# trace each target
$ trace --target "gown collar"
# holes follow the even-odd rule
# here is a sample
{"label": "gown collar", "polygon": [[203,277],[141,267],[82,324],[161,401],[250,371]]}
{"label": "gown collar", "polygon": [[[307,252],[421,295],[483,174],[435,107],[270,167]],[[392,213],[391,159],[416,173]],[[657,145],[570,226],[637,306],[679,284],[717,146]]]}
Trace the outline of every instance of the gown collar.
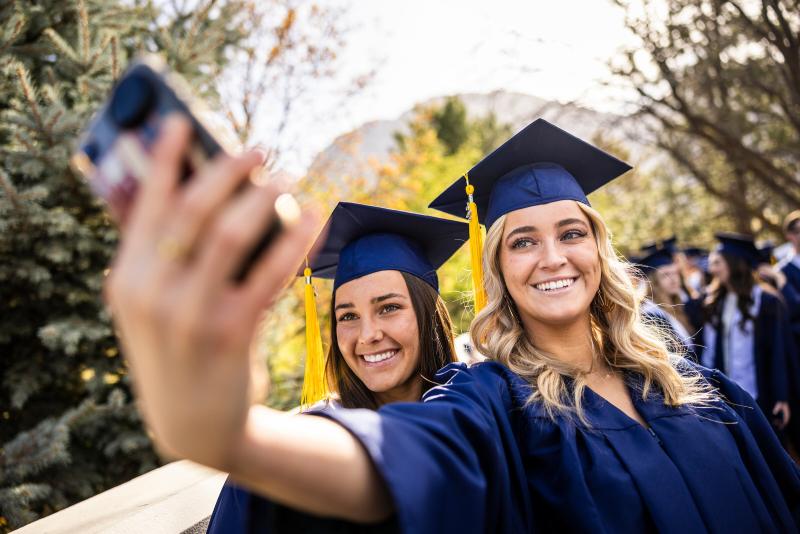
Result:
{"label": "gown collar", "polygon": [[[633,373],[626,373],[625,382],[633,404],[639,414],[649,426],[654,419],[689,414],[689,408],[685,406],[674,407],[666,405],[662,394],[655,386],[651,386],[646,399],[642,399],[642,393],[644,380],[640,375]],[[584,391],[583,402],[586,417],[592,428],[600,430],[621,430],[641,425],[607,400],[587,386]]]}

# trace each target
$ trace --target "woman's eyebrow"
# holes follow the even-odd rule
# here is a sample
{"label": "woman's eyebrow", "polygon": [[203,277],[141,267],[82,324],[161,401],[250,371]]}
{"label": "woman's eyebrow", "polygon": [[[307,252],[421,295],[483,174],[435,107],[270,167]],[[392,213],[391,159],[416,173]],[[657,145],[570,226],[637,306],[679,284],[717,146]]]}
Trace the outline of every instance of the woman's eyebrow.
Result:
{"label": "woman's eyebrow", "polygon": [[381,296],[375,297],[371,300],[372,305],[373,304],[377,303],[393,298],[405,298],[405,296],[401,294],[393,293],[389,293]]}
{"label": "woman's eyebrow", "polygon": [[[538,231],[537,227],[530,225],[525,226],[518,227],[513,230],[507,235],[506,239],[510,238],[515,235],[523,233],[530,233]],[[586,227],[586,223],[582,220],[577,218],[569,218],[560,221],[555,225],[558,228],[574,224],[580,224]]]}
{"label": "woman's eyebrow", "polygon": [[507,239],[517,234],[523,233],[527,233],[536,232],[537,228],[534,226],[527,225],[529,226],[524,226],[518,227],[513,230],[507,235],[506,239]]}
{"label": "woman's eyebrow", "polygon": [[[406,296],[401,294],[395,293],[388,293],[383,295],[372,298],[370,302],[373,304],[381,302],[393,298],[400,298],[405,300]],[[340,309],[351,308],[355,307],[353,303],[349,303],[345,302],[335,306],[334,311],[336,311]]]}
{"label": "woman's eyebrow", "polygon": [[559,221],[556,226],[559,228],[570,225],[575,224],[580,224],[585,226],[586,224],[583,220],[575,218],[570,218]]}

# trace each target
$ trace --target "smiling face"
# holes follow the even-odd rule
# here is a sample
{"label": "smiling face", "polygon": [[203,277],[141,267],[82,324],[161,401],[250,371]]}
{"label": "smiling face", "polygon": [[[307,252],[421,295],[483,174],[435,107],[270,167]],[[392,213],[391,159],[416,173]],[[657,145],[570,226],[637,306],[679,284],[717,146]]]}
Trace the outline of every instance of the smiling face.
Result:
{"label": "smiling face", "polygon": [[421,393],[421,380],[417,373],[420,358],[419,329],[409,290],[401,273],[397,271],[379,271],[345,283],[336,290],[334,307],[337,343],[347,365],[375,396],[385,402],[401,400],[408,401],[417,401]]}
{"label": "smiling face", "polygon": [[499,248],[500,267],[506,286],[526,328],[561,326],[586,319],[592,302],[599,288],[601,276],[601,265],[598,249],[589,219],[573,200],[565,200],[513,211],[507,215]]}

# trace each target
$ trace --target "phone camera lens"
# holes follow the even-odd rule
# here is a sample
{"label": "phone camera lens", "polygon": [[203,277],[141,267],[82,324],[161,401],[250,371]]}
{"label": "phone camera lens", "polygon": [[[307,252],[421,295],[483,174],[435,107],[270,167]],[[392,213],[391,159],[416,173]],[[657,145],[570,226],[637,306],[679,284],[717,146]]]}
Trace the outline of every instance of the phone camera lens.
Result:
{"label": "phone camera lens", "polygon": [[144,76],[134,74],[124,79],[115,90],[110,105],[110,113],[114,121],[119,127],[127,129],[134,128],[145,120],[152,107],[155,97],[155,92],[151,83]]}

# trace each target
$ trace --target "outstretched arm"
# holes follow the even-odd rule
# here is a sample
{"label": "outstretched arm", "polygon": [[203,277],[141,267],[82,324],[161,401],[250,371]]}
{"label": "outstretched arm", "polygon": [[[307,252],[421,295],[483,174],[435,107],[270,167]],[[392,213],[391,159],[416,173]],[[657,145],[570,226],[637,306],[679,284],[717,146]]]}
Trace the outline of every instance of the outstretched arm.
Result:
{"label": "outstretched arm", "polygon": [[270,223],[283,190],[276,185],[248,183],[249,176],[263,163],[263,154],[253,151],[236,157],[222,156],[205,166],[183,186],[178,178],[189,148],[191,129],[185,118],[168,118],[156,146],[148,179],[142,186],[123,233],[121,245],[106,284],[106,293],[126,356],[143,416],[160,450],[229,472],[239,482],[273,499],[310,512],[366,522],[380,520],[392,512],[387,490],[358,441],[339,425],[318,417],[290,417],[250,402],[253,385],[248,352],[249,343],[263,310],[271,305],[294,276],[320,225],[314,213],[303,212],[297,222],[288,226],[255,263],[243,281],[234,281],[239,268]]}
{"label": "outstretched arm", "polygon": [[229,470],[232,478],[242,485],[284,504],[317,515],[335,517],[361,522],[376,522],[387,518],[392,513],[392,503],[385,485],[363,447],[350,433],[337,423],[321,417],[291,415],[261,406],[254,406],[250,409],[242,440],[233,455],[234,461]]}

